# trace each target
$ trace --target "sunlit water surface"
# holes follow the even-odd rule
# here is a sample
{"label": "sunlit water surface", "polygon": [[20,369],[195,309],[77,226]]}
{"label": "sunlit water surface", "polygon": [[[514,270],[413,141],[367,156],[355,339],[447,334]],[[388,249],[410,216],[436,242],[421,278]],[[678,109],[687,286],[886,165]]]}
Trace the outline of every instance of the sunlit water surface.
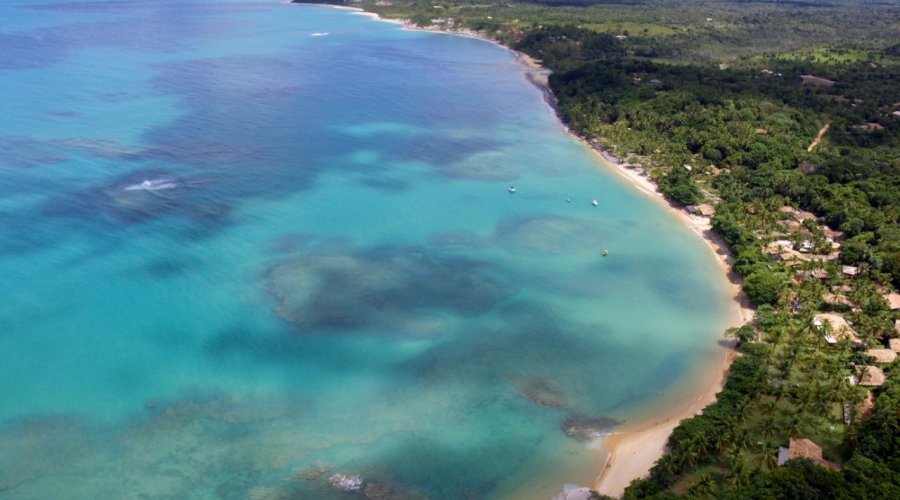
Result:
{"label": "sunlit water surface", "polygon": [[[714,352],[728,308],[724,282],[704,244],[655,203],[626,186],[565,133],[508,51],[482,41],[410,31],[345,10],[254,0],[175,0],[83,2],[7,0],[0,3],[0,437],[0,498],[158,498],[504,497],[524,481],[535,498],[547,498],[566,482],[587,482],[594,475],[590,438],[681,381]],[[328,484],[334,473],[363,476],[363,492],[344,493]],[[580,441],[563,433],[564,423],[588,426]]]}

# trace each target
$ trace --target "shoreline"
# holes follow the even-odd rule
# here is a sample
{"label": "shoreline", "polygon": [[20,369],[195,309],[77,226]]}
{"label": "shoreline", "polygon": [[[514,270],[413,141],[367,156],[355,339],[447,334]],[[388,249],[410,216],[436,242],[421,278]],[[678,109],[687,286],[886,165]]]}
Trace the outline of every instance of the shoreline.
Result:
{"label": "shoreline", "polygon": [[[701,413],[703,409],[715,401],[727,378],[727,372],[737,353],[734,340],[722,340],[728,343],[722,347],[722,355],[699,369],[689,379],[681,382],[674,392],[677,396],[649,403],[647,408],[637,412],[632,424],[625,424],[614,433],[603,438],[601,444],[607,455],[601,470],[589,487],[603,494],[619,498],[632,480],[647,477],[654,463],[664,454],[668,439],[676,426],[683,420]],[[690,215],[668,204],[650,181],[634,172],[608,164],[607,166],[626,178],[633,186],[668,206],[676,218],[705,242],[729,283],[728,288],[733,310],[722,329],[741,326],[753,320],[753,311],[741,288],[739,279],[731,269],[733,258],[728,248],[717,234],[712,231],[708,219]]]}
{"label": "shoreline", "polygon": [[[737,353],[734,349],[735,341],[729,339],[723,349],[723,355],[719,359],[700,368],[689,379],[682,382],[674,389],[673,395],[661,401],[648,402],[633,418],[634,423],[624,425],[611,434],[601,439],[601,448],[607,454],[598,474],[588,487],[601,494],[620,498],[625,489],[633,480],[647,477],[653,465],[664,453],[670,435],[681,421],[701,413],[703,409],[715,401],[718,393],[724,386],[729,368]],[[713,231],[709,218],[691,214],[666,200],[654,181],[604,148],[574,131],[563,122],[552,102],[548,102],[565,131],[596,157],[601,167],[618,174],[633,188],[663,205],[676,219],[705,243],[729,284],[727,289],[734,309],[722,329],[741,326],[752,321],[754,311],[742,289],[742,280],[732,269],[734,257],[723,238]]]}
{"label": "shoreline", "polygon": [[[588,486],[599,493],[619,498],[631,481],[646,477],[654,463],[663,455],[670,435],[681,421],[696,415],[713,402],[725,383],[729,366],[737,354],[734,340],[727,340],[722,348],[722,356],[700,368],[686,380],[681,382],[664,399],[644,403],[636,413],[631,424],[625,424],[613,433],[600,439],[600,449],[607,453],[597,474]],[[603,168],[618,174],[632,187],[660,203],[682,224],[701,239],[712,254],[729,284],[730,300],[734,306],[734,311],[722,328],[737,327],[752,321],[754,312],[741,286],[742,280],[732,269],[733,255],[722,237],[712,230],[710,219],[692,214],[666,200],[653,180],[593,140],[585,137],[570,128],[559,114],[556,98],[549,86],[550,70],[542,66],[540,61],[477,32],[465,30],[420,27],[406,19],[387,19],[358,7],[324,5],[352,11],[377,20],[401,25],[407,30],[476,38],[498,46],[515,54],[515,62],[525,68],[524,77],[543,94],[545,102],[564,131],[592,153]]]}

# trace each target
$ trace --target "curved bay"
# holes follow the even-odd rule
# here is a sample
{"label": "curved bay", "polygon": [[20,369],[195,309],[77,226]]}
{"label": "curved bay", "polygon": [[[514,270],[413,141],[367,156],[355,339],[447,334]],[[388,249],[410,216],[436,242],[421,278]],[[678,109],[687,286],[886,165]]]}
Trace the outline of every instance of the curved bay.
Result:
{"label": "curved bay", "polygon": [[482,41],[409,31],[343,10],[252,0],[118,2],[15,0],[0,5],[0,87],[17,99],[0,99],[0,190],[0,294],[0,492],[24,497],[159,496],[341,497],[328,481],[336,474],[363,475],[368,493],[383,498],[501,497],[522,480],[535,483],[535,497],[547,497],[564,483],[590,480],[590,440],[680,380],[714,350],[727,309],[726,286],[705,246],[662,208],[598,167],[593,157],[564,132],[509,52]]}

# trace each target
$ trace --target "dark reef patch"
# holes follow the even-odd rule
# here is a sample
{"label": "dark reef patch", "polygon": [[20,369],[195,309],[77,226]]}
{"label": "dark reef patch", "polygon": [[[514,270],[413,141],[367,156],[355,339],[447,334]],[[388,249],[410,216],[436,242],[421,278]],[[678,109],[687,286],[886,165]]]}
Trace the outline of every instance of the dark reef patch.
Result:
{"label": "dark reef patch", "polygon": [[173,257],[157,259],[147,263],[142,269],[156,278],[166,278],[183,275],[199,265],[199,261],[183,259]]}
{"label": "dark reef patch", "polygon": [[396,193],[408,190],[411,186],[410,183],[404,181],[382,177],[369,176],[361,180],[360,184],[388,193]]}
{"label": "dark reef patch", "polygon": [[568,403],[566,397],[562,389],[557,386],[553,381],[544,379],[536,379],[530,381],[525,387],[521,389],[521,394],[530,401],[537,405],[558,408],[565,407]]}
{"label": "dark reef patch", "polygon": [[503,219],[498,225],[493,236],[494,243],[501,247],[518,253],[537,254],[572,254],[584,252],[586,249],[599,252],[604,237],[600,232],[583,221],[560,216],[536,214],[528,216]]}
{"label": "dark reef patch", "polygon": [[279,301],[276,311],[282,318],[298,327],[300,331],[374,329],[414,335],[424,335],[443,331],[448,327],[441,312],[470,316],[484,313],[516,291],[503,269],[482,261],[443,253],[426,247],[390,245],[356,250],[347,248],[343,252],[307,253],[276,264],[266,274],[270,290]]}
{"label": "dark reef patch", "polygon": [[[448,384],[494,381],[497,385],[490,393],[501,394],[515,404],[523,403],[523,396],[539,404],[550,406],[563,405],[571,411],[589,414],[604,412],[607,408],[594,408],[589,401],[571,396],[602,390],[607,382],[584,377],[584,361],[604,367],[604,371],[627,370],[628,362],[617,358],[603,349],[603,339],[608,328],[601,324],[585,324],[566,318],[563,312],[534,301],[519,300],[500,304],[496,312],[501,322],[474,323],[466,329],[466,336],[435,347],[408,361],[403,367],[409,378],[425,386],[433,386],[433,390],[442,390]],[[552,384],[541,385],[540,379],[553,380]]]}
{"label": "dark reef patch", "polygon": [[486,247],[488,244],[483,237],[471,232],[463,231],[438,232],[433,234],[429,237],[429,243],[437,247],[467,249],[477,249]]}
{"label": "dark reef patch", "polygon": [[385,154],[385,159],[394,162],[424,162],[436,168],[442,175],[452,178],[494,181],[508,179],[512,173],[511,169],[503,169],[502,162],[484,167],[483,162],[466,162],[467,159],[483,154],[500,150],[503,146],[502,142],[484,137],[449,137],[438,134],[417,134],[410,137],[395,148]]}
{"label": "dark reef patch", "polygon": [[22,136],[5,136],[0,138],[0,166],[11,168],[28,168],[60,163],[68,159],[67,155],[49,143]]}

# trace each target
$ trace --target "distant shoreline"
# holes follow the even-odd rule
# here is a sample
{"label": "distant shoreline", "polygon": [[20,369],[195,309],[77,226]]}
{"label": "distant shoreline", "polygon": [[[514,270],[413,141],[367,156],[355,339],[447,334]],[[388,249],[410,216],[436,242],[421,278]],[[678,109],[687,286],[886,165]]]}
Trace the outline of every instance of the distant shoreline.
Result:
{"label": "distant shoreline", "polygon": [[[728,346],[722,348],[722,355],[703,366],[661,401],[648,402],[631,423],[626,423],[610,435],[602,438],[602,448],[607,454],[600,470],[589,486],[600,494],[619,497],[632,480],[648,476],[651,466],[664,454],[668,439],[674,429],[682,420],[698,414],[707,406],[714,402],[725,381],[728,369],[736,354],[731,341]],[[591,152],[604,168],[619,174],[634,188],[662,204],[683,224],[706,243],[729,283],[730,299],[734,305],[734,311],[723,328],[744,325],[753,319],[753,310],[742,290],[740,277],[731,269],[733,256],[724,240],[712,230],[709,218],[693,215],[667,201],[659,190],[655,181],[595,142],[575,132],[563,121],[557,106],[557,100],[549,85],[550,70],[542,66],[540,61],[475,31],[437,28],[422,28],[406,19],[389,19],[357,7],[294,1],[303,4],[324,6],[352,11],[377,20],[401,25],[407,30],[453,35],[479,39],[501,47],[515,54],[517,63],[524,67],[526,79],[543,93],[545,102],[552,110],[560,126]]]}

